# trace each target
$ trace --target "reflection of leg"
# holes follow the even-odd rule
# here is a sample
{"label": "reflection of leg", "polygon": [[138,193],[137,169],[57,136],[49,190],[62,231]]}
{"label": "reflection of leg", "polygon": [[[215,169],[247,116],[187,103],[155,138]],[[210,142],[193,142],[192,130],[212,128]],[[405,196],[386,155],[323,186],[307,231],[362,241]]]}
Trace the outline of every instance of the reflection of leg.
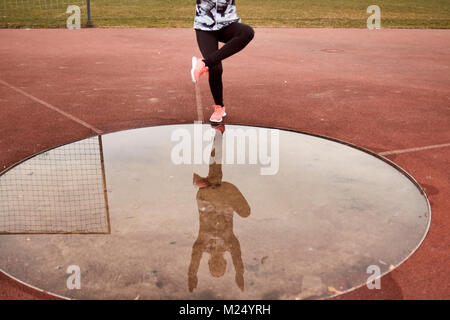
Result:
{"label": "reflection of leg", "polygon": [[216,131],[213,143],[211,154],[210,164],[214,162],[218,164],[222,164],[222,147],[223,139],[222,141],[223,136],[224,124],[219,126],[215,128]]}
{"label": "reflection of leg", "polygon": [[221,184],[223,174],[222,173],[222,131],[216,128],[216,133],[214,139],[211,153],[209,169],[208,180],[211,184],[216,185]]}
{"label": "reflection of leg", "polygon": [[208,177],[204,178],[195,173],[194,172],[193,179],[193,184],[200,188],[204,188],[211,185],[220,185],[222,180],[222,139],[225,129],[224,125],[214,125],[210,126],[216,130],[210,155],[209,170]]}

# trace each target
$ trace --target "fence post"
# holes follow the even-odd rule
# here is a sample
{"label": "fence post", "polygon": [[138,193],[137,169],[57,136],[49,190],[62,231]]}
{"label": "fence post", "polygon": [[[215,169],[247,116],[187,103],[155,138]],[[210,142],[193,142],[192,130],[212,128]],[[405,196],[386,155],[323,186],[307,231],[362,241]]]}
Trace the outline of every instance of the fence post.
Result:
{"label": "fence post", "polygon": [[89,27],[94,27],[94,26],[91,20],[90,4],[90,0],[86,0],[87,11],[88,19],[86,25],[86,27],[91,28]]}

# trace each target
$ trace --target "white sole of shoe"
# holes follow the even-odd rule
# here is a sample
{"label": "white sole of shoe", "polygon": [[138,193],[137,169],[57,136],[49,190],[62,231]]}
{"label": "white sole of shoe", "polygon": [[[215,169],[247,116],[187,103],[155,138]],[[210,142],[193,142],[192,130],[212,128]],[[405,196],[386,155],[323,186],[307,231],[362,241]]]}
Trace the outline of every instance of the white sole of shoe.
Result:
{"label": "white sole of shoe", "polygon": [[222,122],[223,118],[226,116],[226,112],[224,112],[223,116],[222,114],[222,119],[220,121],[211,119],[210,117],[210,120],[212,122],[218,123]]}

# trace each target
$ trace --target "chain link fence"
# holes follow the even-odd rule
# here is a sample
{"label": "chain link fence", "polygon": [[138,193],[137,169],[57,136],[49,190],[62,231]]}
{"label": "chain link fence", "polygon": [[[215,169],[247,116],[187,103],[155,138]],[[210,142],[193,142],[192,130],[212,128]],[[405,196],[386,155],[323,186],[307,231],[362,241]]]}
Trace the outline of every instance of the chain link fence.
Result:
{"label": "chain link fence", "polygon": [[[66,13],[68,7],[72,5],[80,6],[81,16],[81,27],[100,26],[106,27],[121,26],[148,27],[188,27],[193,25],[193,19],[195,12],[195,2],[188,0],[172,0],[170,1],[160,0],[49,0],[0,0],[0,27],[5,28],[62,28],[66,27],[66,22],[71,13]],[[90,15],[91,11],[93,19],[91,24]]]}
{"label": "chain link fence", "polygon": [[47,28],[66,27],[66,22],[71,13],[66,13],[67,8],[72,5],[80,6],[81,16],[81,25],[86,27],[87,21],[87,0],[0,0],[0,27],[5,28]]}

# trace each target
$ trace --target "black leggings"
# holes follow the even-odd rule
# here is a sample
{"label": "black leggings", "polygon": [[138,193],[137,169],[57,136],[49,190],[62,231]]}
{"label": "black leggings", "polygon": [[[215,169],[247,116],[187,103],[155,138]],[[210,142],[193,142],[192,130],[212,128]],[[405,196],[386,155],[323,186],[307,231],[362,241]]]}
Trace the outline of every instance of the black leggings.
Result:
{"label": "black leggings", "polygon": [[[209,85],[216,105],[223,105],[223,91],[222,76],[223,70],[221,61],[242,50],[254,37],[254,32],[253,28],[245,24],[236,22],[216,31],[205,31],[196,29],[196,35],[199,48],[203,56],[206,65],[209,69]],[[219,42],[226,43],[219,49]]]}

